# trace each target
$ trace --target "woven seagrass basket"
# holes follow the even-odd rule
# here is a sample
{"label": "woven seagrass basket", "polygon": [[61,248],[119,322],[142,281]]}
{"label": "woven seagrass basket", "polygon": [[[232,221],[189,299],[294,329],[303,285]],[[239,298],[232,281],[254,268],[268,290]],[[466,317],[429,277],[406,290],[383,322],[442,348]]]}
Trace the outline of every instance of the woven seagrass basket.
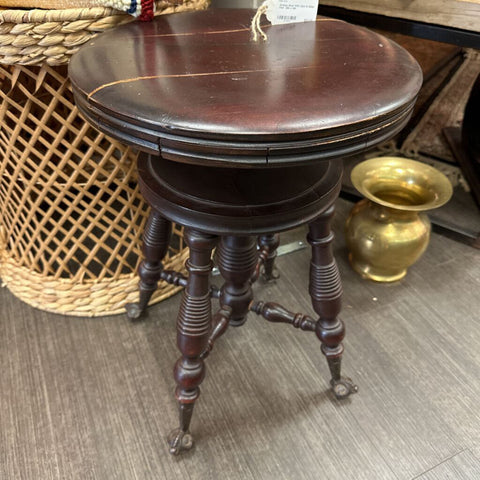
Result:
{"label": "woven seagrass basket", "polygon": [[[32,306],[51,312],[83,316],[97,316],[124,312],[124,304],[138,299],[136,268],[141,259],[141,234],[148,215],[148,208],[139,193],[135,172],[136,152],[99,132],[84,121],[75,108],[66,66],[71,55],[84,43],[100,32],[131,20],[130,16],[108,8],[57,10],[0,10],[0,276],[3,283],[19,298]],[[187,256],[181,230],[175,227],[170,251],[165,262],[166,268],[181,268]],[[182,3],[157,2],[157,14],[207,8],[208,0],[186,0]],[[177,287],[162,283],[150,302],[158,302],[174,293]]]}

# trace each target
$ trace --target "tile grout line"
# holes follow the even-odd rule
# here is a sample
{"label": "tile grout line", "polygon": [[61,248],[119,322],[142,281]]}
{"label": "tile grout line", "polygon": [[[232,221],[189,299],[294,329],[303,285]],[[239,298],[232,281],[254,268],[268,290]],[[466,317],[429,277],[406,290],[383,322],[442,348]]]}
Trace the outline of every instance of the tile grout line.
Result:
{"label": "tile grout line", "polygon": [[457,452],[450,456],[446,458],[437,464],[428,469],[416,476],[410,479],[413,480],[419,479],[422,476],[448,461],[461,454],[469,450],[467,449],[469,448],[464,448],[464,449],[458,452]]}

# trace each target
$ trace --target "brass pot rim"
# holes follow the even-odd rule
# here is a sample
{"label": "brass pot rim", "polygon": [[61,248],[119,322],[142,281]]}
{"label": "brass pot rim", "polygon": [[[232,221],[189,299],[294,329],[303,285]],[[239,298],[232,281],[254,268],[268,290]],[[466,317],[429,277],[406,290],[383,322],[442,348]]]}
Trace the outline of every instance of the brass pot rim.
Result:
{"label": "brass pot rim", "polygon": [[[351,180],[354,186],[363,196],[376,203],[393,209],[407,211],[424,211],[438,208],[449,201],[453,193],[453,187],[447,177],[437,169],[421,162],[401,157],[386,156],[372,158],[361,162],[352,169]],[[371,191],[370,186],[381,182],[391,182],[395,179],[404,186],[415,183],[431,194],[430,198],[418,204],[400,204],[391,202],[379,197]]]}

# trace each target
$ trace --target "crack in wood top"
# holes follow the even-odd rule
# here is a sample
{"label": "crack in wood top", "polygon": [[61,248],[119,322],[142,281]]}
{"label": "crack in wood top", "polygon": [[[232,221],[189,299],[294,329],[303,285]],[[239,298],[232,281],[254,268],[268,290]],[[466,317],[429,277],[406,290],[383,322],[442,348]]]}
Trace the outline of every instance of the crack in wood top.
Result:
{"label": "crack in wood top", "polygon": [[[184,36],[207,35],[223,34],[245,32],[251,30],[250,26],[243,28],[211,31],[197,32],[190,32],[176,33],[144,35],[140,36],[143,38],[152,38],[171,37]],[[318,18],[312,22],[314,23],[325,22],[344,22],[343,20],[331,18]],[[269,28],[275,26],[269,23],[267,24],[261,24],[260,26],[263,28]],[[276,26],[286,25],[288,24],[279,24]],[[299,23],[305,23],[303,22],[296,22]]]}
{"label": "crack in wood top", "polygon": [[[132,83],[137,81],[157,79],[168,78],[189,78],[220,75],[231,75],[253,73],[262,73],[278,71],[284,71],[286,68],[281,68],[277,69],[265,69],[243,70],[234,71],[214,72],[189,73],[181,74],[164,74],[147,76],[143,76],[132,78],[119,80],[101,85],[88,94],[87,97],[90,101],[93,95],[106,88],[117,85],[127,83]],[[307,65],[309,66],[293,67],[288,68],[288,70],[302,70],[320,68],[318,65]]]}

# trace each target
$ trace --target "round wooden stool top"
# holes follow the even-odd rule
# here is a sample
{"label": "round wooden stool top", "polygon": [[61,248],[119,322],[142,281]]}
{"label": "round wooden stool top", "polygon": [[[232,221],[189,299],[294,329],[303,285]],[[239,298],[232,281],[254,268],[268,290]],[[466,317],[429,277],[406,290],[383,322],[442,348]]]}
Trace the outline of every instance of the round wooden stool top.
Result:
{"label": "round wooden stool top", "polygon": [[85,116],[99,129],[127,143],[170,160],[205,165],[247,167],[287,166],[339,157],[363,150],[389,138],[402,128],[410,116],[422,79],[421,71],[416,61],[397,44],[371,31],[337,20],[319,17],[317,21],[276,26],[264,26],[269,41],[252,42],[249,26],[252,10],[212,9],[207,11],[157,17],[152,23],[131,23],[95,38],[71,59],[70,75],[78,106]]}

